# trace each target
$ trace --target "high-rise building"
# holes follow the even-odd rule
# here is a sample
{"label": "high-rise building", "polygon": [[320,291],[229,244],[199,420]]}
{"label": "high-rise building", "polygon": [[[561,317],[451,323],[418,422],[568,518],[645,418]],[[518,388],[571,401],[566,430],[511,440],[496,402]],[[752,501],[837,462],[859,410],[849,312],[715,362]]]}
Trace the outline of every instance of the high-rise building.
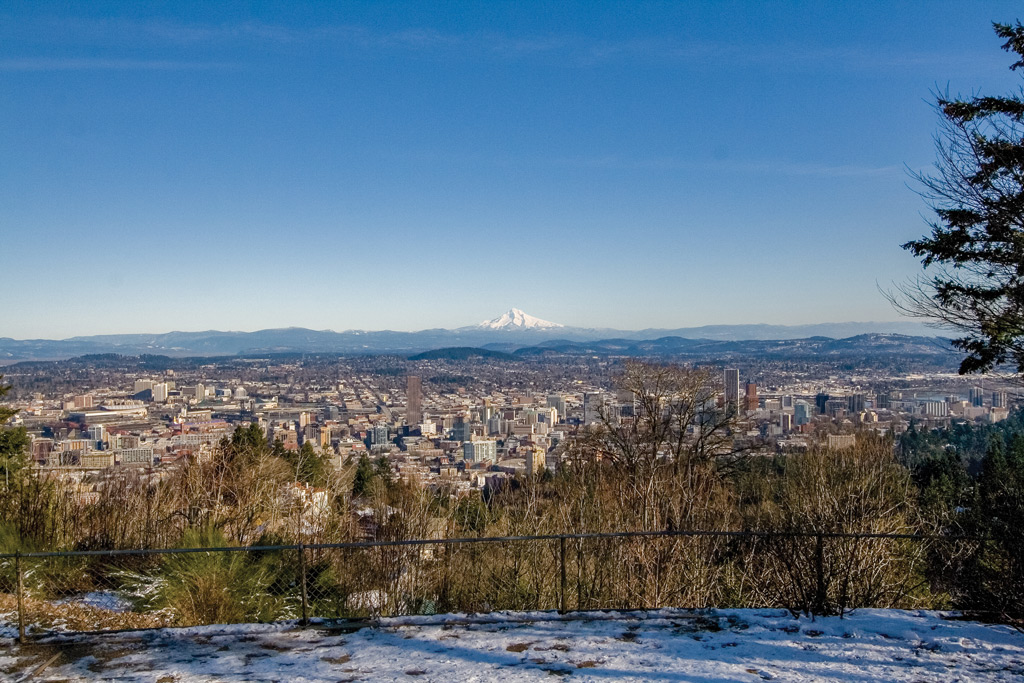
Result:
{"label": "high-rise building", "polygon": [[320,438],[320,426],[314,423],[307,423],[302,429],[302,444],[309,442],[315,444],[319,444]]}
{"label": "high-rise building", "polygon": [[506,425],[505,421],[498,415],[492,415],[488,421],[486,427],[488,435],[497,435],[505,433]]}
{"label": "high-rise building", "polygon": [[847,403],[847,408],[850,413],[858,413],[865,410],[865,394],[852,394],[848,396]]}
{"label": "high-rise building", "polygon": [[756,382],[748,381],[746,385],[746,392],[745,397],[746,409],[748,412],[757,411],[759,404]]}
{"label": "high-rise building", "polygon": [[413,425],[419,424],[423,422],[422,403],[422,393],[421,378],[416,375],[407,375],[407,395],[406,424]]}
{"label": "high-rise building", "polygon": [[373,425],[369,431],[369,439],[371,447],[382,447],[387,445],[389,441],[389,432],[387,424],[382,422],[378,422]]}
{"label": "high-rise building", "polygon": [[825,413],[833,417],[840,417],[846,415],[848,411],[848,401],[846,397],[837,397],[835,398],[829,398],[824,404],[824,409]]}
{"label": "high-rise building", "polygon": [[978,407],[983,406],[984,400],[984,392],[982,388],[976,386],[969,389],[969,400],[972,406]]}
{"label": "high-rise building", "polygon": [[810,423],[813,415],[813,407],[808,403],[804,401],[797,401],[794,405],[794,423],[798,426]]}
{"label": "high-rise building", "polygon": [[638,407],[640,403],[639,396],[635,391],[626,389],[616,391],[616,401],[618,413],[621,418],[630,418],[635,417],[638,413]]}
{"label": "high-rise building", "polygon": [[486,461],[495,462],[497,458],[497,442],[492,440],[483,440],[479,441],[466,441],[463,445],[463,449],[464,459],[470,462],[477,463]]}
{"label": "high-rise building", "polygon": [[818,414],[824,414],[827,408],[827,404],[831,397],[827,394],[822,392],[815,395],[815,406],[817,410]]}
{"label": "high-rise building", "polygon": [[731,405],[735,408],[739,408],[740,390],[740,385],[739,370],[734,368],[726,368],[724,371],[724,399],[727,406]]}
{"label": "high-rise building", "polygon": [[1007,393],[1004,391],[996,391],[992,393],[992,408],[1007,408]]}
{"label": "high-rise building", "polygon": [[583,398],[583,419],[584,425],[589,425],[601,421],[604,410],[604,401],[601,395],[594,393],[584,393]]}
{"label": "high-rise building", "polygon": [[533,476],[545,466],[546,462],[546,454],[544,449],[536,446],[526,449],[525,461],[526,459],[526,472],[528,476]]}
{"label": "high-rise building", "polygon": [[565,398],[557,394],[552,394],[547,396],[546,401],[546,405],[547,407],[556,409],[559,419],[563,419],[566,415],[566,403]]}
{"label": "high-rise building", "polygon": [[452,439],[456,441],[469,441],[473,434],[472,423],[465,415],[455,416],[452,426]]}

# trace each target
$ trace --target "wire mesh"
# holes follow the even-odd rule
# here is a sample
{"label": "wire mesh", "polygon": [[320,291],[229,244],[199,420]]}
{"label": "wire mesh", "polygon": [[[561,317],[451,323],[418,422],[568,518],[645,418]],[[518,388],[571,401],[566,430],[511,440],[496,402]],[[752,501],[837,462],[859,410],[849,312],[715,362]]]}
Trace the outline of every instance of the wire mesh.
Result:
{"label": "wire mesh", "polygon": [[579,610],[726,607],[779,607],[811,613],[834,613],[857,607],[948,607],[962,601],[987,542],[976,538],[921,536],[909,534],[838,534],[700,531],[696,532],[651,532],[456,539],[420,539],[334,544],[156,550],[31,553],[0,556],[0,625],[17,623],[18,562],[21,568],[22,614],[30,634],[58,631],[89,631],[317,619],[361,619],[404,615],[511,610]]}

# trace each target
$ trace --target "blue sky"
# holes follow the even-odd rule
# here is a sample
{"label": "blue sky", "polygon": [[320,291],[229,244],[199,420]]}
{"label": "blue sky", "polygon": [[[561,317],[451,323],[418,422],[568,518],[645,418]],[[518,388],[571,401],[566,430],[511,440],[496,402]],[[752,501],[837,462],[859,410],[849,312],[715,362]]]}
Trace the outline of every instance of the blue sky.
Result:
{"label": "blue sky", "polygon": [[319,329],[416,329],[473,324],[515,306],[539,317],[571,325],[630,329],[717,324],[892,320],[898,317],[877,289],[917,274],[920,265],[898,245],[925,232],[924,205],[905,170],[926,170],[934,161],[932,91],[1004,93],[1021,85],[989,24],[1017,20],[1020,6],[1010,2],[360,3],[3,3],[0,8],[0,251],[5,296],[0,335],[21,338],[107,333],[301,326]]}

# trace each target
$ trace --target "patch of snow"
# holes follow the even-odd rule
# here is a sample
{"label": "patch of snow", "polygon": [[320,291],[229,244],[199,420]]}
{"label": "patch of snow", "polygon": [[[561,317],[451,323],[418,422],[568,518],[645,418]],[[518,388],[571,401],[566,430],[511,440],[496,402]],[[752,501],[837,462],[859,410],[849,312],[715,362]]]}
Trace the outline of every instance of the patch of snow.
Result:
{"label": "patch of snow", "polygon": [[119,594],[112,592],[89,592],[56,600],[53,604],[78,604],[108,611],[121,613],[131,611],[133,607],[132,603]]}
{"label": "patch of snow", "polygon": [[[216,626],[134,632],[130,638],[116,634],[97,637],[52,636],[40,645],[75,653],[46,670],[46,679],[150,681],[166,678],[179,683],[264,680],[324,681],[356,680],[491,681],[551,680],[550,675],[567,676],[574,681],[832,681],[845,683],[855,681],[1019,681],[1024,674],[1024,635],[1010,627],[949,619],[946,613],[890,610],[858,610],[842,618],[797,618],[782,610],[661,610],[646,612],[585,612],[561,616],[548,612],[530,612],[404,617],[375,620],[373,627],[358,627],[345,622],[317,621],[305,628],[290,624]],[[34,650],[13,645],[0,662],[0,673],[13,674],[30,669]]]}

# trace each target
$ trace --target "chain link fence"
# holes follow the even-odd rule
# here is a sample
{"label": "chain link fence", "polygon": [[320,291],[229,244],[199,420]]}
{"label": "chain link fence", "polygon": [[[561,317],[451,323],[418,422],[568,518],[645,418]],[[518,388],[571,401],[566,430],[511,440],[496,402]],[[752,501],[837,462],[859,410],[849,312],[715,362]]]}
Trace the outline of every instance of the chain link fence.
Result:
{"label": "chain link fence", "polygon": [[333,544],[177,549],[20,553],[0,556],[0,624],[17,625],[21,639],[37,634],[314,619],[364,619],[382,616],[506,610],[585,610],[723,607],[781,607],[797,612],[828,614],[858,607],[949,608],[951,587],[961,580],[962,562],[985,543],[979,538],[904,534],[848,534],[710,531],[663,531],[359,542]]}

